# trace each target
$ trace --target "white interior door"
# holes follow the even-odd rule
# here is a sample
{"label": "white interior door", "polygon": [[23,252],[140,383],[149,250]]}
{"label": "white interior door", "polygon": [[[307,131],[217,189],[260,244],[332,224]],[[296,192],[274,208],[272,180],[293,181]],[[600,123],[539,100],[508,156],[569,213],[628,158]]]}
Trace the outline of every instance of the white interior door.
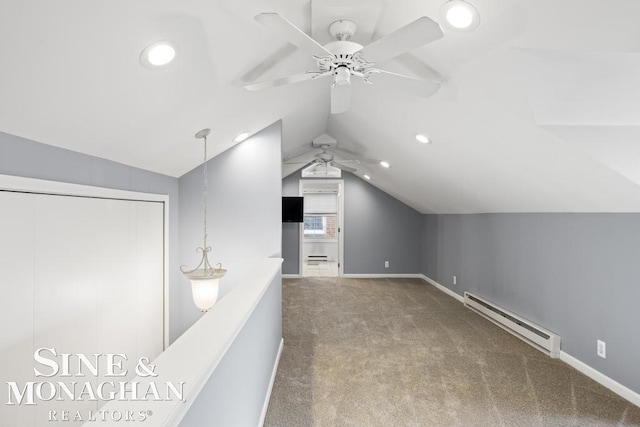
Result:
{"label": "white interior door", "polygon": [[40,402],[36,405],[3,405],[10,399],[6,382],[23,384],[27,381],[89,381],[94,384],[105,381],[103,368],[99,377],[88,375],[83,378],[35,378],[33,352],[38,348],[55,348],[58,353],[83,354],[88,355],[114,353],[126,354],[129,360],[125,365],[130,377],[135,375],[135,364],[140,357],[154,358],[163,351],[165,334],[164,305],[164,204],[156,202],[96,198],[0,191],[0,316],[2,331],[0,338],[0,380],[2,384],[0,418],[8,425],[33,426],[48,425],[49,411],[54,410],[59,414],[64,410],[87,412],[98,408],[100,402],[58,401]]}

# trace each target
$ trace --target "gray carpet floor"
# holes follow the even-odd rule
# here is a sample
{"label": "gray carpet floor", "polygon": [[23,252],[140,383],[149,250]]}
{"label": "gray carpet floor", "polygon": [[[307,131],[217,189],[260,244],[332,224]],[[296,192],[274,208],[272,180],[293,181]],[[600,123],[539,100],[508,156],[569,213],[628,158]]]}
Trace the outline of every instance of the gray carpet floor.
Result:
{"label": "gray carpet floor", "polygon": [[419,279],[360,279],[307,278],[283,280],[283,333],[285,342],[265,422],[266,426],[612,426],[640,426],[640,409],[558,360],[552,359],[467,309],[459,302]]}

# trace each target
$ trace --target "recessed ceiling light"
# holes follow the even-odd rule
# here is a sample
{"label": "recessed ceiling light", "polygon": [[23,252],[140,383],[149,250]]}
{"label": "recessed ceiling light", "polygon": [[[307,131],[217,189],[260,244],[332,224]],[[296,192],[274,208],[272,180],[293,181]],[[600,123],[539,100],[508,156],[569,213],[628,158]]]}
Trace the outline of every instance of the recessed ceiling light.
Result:
{"label": "recessed ceiling light", "polygon": [[426,135],[422,134],[416,134],[415,137],[416,140],[421,143],[427,144],[431,142],[429,138]]}
{"label": "recessed ceiling light", "polygon": [[143,51],[140,58],[142,65],[149,68],[156,68],[165,66],[172,62],[175,58],[176,52],[174,44],[168,41],[158,41],[146,47]]}
{"label": "recessed ceiling light", "polygon": [[448,24],[454,29],[468,31],[473,29],[478,26],[480,18],[477,9],[469,3],[463,0],[450,0],[442,6],[441,15]]}
{"label": "recessed ceiling light", "polygon": [[247,139],[251,134],[248,130],[237,135],[233,140],[234,143],[239,143]]}
{"label": "recessed ceiling light", "polygon": [[371,177],[369,175],[365,174],[362,176],[367,180],[371,180]]}
{"label": "recessed ceiling light", "polygon": [[380,161],[380,165],[383,167],[388,168],[390,167],[390,164],[388,162],[384,161]]}

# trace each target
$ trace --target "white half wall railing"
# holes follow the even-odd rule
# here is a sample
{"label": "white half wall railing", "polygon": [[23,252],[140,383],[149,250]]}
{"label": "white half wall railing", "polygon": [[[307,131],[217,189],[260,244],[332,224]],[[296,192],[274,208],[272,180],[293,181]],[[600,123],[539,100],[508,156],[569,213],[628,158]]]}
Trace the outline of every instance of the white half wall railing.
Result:
{"label": "white half wall railing", "polygon": [[[106,414],[103,422],[101,413],[96,415],[101,426],[120,426],[128,415],[138,421],[144,418],[145,427],[188,425],[216,425],[222,421],[208,418],[206,405],[212,407],[214,402],[205,401],[197,410],[199,419],[187,415],[212,376],[241,334],[263,300],[269,297],[269,316],[281,317],[281,283],[280,278],[281,258],[266,258],[249,275],[222,298],[190,328],[150,364],[156,376],[148,375],[142,369],[142,375],[129,380],[129,384],[137,381],[138,397],[155,387],[162,400],[154,400],[153,393],[143,400],[111,400],[99,409]],[[267,364],[269,372],[260,372],[261,380],[254,388],[251,383],[244,387],[262,399],[255,418],[256,425],[260,424],[263,420],[280,353],[282,349],[281,322],[269,334],[280,334],[275,345],[262,341],[268,349],[261,348],[261,342],[255,340],[255,329],[240,351],[247,353],[256,353]],[[229,379],[229,384],[221,384],[217,389],[233,386],[236,381],[236,375],[245,375],[243,371],[237,372],[238,367],[233,367],[232,372],[226,372],[220,377]],[[166,387],[170,385],[179,390],[182,384],[181,401],[175,391]],[[264,318],[253,323],[264,326]],[[86,422],[85,426],[93,426],[96,422]],[[231,402],[217,402],[223,407]],[[255,365],[253,358],[247,365]],[[217,412],[213,417],[225,416]]]}

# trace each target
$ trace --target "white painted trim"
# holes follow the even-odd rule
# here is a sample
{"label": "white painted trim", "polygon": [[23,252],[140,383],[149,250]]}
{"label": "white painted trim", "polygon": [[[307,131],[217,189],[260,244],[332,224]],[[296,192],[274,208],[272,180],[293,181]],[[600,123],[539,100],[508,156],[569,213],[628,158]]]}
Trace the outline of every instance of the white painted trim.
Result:
{"label": "white painted trim", "polygon": [[271,395],[272,391],[275,381],[280,359],[284,344],[284,340],[282,337],[279,347],[277,355],[275,361],[268,389],[263,406],[262,415],[261,413],[260,421],[258,425],[259,427],[263,426],[266,416]]}
{"label": "white painted trim", "polygon": [[377,278],[422,278],[422,274],[405,274],[400,273],[396,274],[343,274],[342,277],[347,278]]}
{"label": "white painted trim", "polygon": [[560,359],[577,370],[615,393],[637,406],[640,407],[640,394],[637,393],[600,372],[576,358],[563,351],[560,351]]}
{"label": "white painted trim", "polygon": [[430,278],[425,275],[420,275],[421,278],[427,282],[440,290],[445,293],[459,301],[459,302],[464,303],[464,297],[460,295],[448,288],[440,284],[434,280]]}
{"label": "white painted trim", "polygon": [[302,278],[302,275],[300,274],[282,274],[282,278],[285,279],[291,279]]}
{"label": "white painted trim", "polygon": [[170,339],[169,330],[169,267],[170,263],[169,254],[169,196],[163,194],[145,193],[64,182],[39,179],[0,174],[0,190],[30,193],[97,198],[152,202],[163,202],[164,228],[164,276],[163,280],[164,304],[164,320],[163,349],[168,348]]}

